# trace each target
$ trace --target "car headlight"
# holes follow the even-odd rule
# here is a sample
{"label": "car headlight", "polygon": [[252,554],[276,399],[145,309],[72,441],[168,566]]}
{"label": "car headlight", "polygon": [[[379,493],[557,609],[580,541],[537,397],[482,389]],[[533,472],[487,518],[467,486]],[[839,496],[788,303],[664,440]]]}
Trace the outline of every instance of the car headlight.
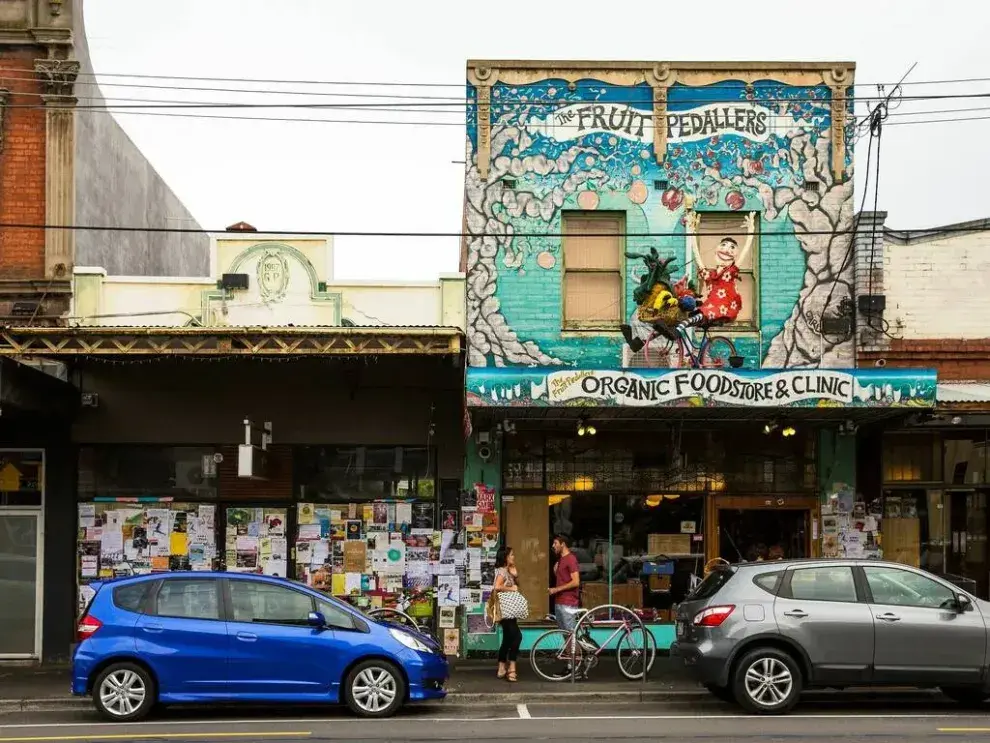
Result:
{"label": "car headlight", "polygon": [[394,628],[388,628],[391,636],[406,647],[413,650],[425,653],[432,653],[431,649],[425,644],[410,634],[402,630]]}

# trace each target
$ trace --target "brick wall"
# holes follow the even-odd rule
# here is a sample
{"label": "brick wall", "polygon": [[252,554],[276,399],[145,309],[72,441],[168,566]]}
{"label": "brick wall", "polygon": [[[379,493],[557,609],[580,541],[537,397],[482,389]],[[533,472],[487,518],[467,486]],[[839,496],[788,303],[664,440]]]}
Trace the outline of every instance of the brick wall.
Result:
{"label": "brick wall", "polygon": [[[40,55],[37,48],[0,52],[0,87],[10,90],[8,105],[4,107],[2,127],[3,140],[0,152],[0,223],[45,224],[45,162],[46,122],[44,104],[41,98],[42,87],[35,76],[34,62]],[[43,230],[22,230],[3,228],[0,232],[0,279],[44,279],[45,234]]]}
{"label": "brick wall", "polygon": [[[857,238],[857,291],[863,295],[869,292],[867,278],[872,276],[872,292],[886,297],[886,307],[881,319],[859,315],[860,344],[859,361],[860,366],[871,366],[882,360],[892,367],[936,368],[942,380],[990,380],[990,274],[990,226],[985,221],[951,226],[952,231],[936,229],[906,240],[903,234],[886,228],[880,249],[871,251],[868,240]],[[886,213],[865,213],[861,219],[861,225],[883,229]]]}
{"label": "brick wall", "polygon": [[286,501],[291,500],[293,475],[292,466],[292,447],[273,445],[269,451],[269,459],[271,470],[269,480],[255,480],[238,477],[238,446],[225,446],[220,449],[224,459],[217,468],[219,495],[220,499],[227,502],[248,502],[257,500]]}

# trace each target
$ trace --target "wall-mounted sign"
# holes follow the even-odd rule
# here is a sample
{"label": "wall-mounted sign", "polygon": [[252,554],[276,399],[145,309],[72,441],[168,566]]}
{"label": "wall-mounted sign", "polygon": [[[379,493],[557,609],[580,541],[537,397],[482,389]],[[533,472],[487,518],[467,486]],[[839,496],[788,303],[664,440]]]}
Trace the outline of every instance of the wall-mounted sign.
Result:
{"label": "wall-mounted sign", "polygon": [[569,369],[532,367],[526,368],[468,369],[467,404],[474,407],[541,406],[569,406],[696,407],[707,406],[767,408],[790,407],[906,407],[931,408],[935,405],[936,373],[931,370],[906,369],[890,370],[738,370],[728,371],[705,369]]}
{"label": "wall-mounted sign", "polygon": [[[578,103],[556,109],[543,119],[533,118],[528,121],[526,129],[557,141],[573,140],[591,134],[607,134],[648,144],[654,141],[652,110],[607,101]],[[666,116],[667,142],[692,142],[718,135],[734,135],[758,142],[766,141],[774,131],[774,114],[770,109],[751,102],[710,104],[681,111],[668,111]]]}

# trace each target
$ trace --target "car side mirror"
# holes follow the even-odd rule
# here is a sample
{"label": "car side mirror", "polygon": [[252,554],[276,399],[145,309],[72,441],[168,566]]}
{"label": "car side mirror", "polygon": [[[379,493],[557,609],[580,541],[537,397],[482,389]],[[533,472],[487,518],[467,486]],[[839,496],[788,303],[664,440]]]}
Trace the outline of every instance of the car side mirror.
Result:
{"label": "car side mirror", "polygon": [[956,597],[956,604],[957,610],[961,613],[973,610],[972,602],[969,597],[959,593]]}
{"label": "car side mirror", "polygon": [[308,613],[307,621],[308,625],[320,629],[326,628],[327,625],[325,616],[322,612],[312,611]]}

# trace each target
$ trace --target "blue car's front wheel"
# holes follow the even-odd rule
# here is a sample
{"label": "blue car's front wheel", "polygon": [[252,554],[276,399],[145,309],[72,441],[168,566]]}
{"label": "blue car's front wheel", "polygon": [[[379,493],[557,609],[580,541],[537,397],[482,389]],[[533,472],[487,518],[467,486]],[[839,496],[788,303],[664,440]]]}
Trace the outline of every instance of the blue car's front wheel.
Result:
{"label": "blue car's front wheel", "polygon": [[371,659],[360,663],[351,670],[345,682],[344,693],[345,702],[353,713],[362,717],[383,718],[393,716],[403,704],[406,692],[404,679],[400,671],[390,662],[378,659]]}

